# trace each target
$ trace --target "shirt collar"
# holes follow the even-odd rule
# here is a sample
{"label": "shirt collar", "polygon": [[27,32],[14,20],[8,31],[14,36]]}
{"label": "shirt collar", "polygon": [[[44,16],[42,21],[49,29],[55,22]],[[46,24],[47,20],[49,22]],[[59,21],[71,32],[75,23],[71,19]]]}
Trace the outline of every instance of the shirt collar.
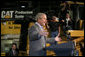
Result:
{"label": "shirt collar", "polygon": [[41,28],[39,29],[43,30],[43,26],[41,26],[38,22],[34,23],[36,24]]}

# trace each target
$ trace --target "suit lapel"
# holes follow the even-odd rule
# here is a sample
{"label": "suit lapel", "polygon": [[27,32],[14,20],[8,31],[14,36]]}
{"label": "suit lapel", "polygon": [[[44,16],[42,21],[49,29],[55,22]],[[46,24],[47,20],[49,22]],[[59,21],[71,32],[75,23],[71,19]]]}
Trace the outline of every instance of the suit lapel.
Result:
{"label": "suit lapel", "polygon": [[39,26],[36,24],[35,25],[36,28],[39,32],[41,30]]}

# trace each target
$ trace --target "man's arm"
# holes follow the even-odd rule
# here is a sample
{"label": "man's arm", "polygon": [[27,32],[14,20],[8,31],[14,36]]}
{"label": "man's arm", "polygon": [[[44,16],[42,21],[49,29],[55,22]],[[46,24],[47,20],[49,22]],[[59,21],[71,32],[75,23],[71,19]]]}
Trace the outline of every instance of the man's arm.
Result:
{"label": "man's arm", "polygon": [[55,42],[55,38],[46,38],[46,42],[49,43],[54,43]]}
{"label": "man's arm", "polygon": [[56,41],[61,41],[62,40],[61,37],[57,36],[54,38],[46,38],[47,43],[54,43]]}

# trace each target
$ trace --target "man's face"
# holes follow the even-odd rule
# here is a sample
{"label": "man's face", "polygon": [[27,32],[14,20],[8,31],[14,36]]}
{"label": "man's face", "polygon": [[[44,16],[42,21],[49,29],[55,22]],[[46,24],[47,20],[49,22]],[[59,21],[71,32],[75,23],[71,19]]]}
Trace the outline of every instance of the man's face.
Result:
{"label": "man's face", "polygon": [[16,45],[13,45],[12,48],[14,51],[16,49]]}
{"label": "man's face", "polygon": [[45,26],[45,25],[47,21],[47,16],[46,15],[42,15],[42,19],[39,19],[39,23],[43,26]]}
{"label": "man's face", "polygon": [[69,18],[70,18],[70,16],[67,12],[66,17]]}

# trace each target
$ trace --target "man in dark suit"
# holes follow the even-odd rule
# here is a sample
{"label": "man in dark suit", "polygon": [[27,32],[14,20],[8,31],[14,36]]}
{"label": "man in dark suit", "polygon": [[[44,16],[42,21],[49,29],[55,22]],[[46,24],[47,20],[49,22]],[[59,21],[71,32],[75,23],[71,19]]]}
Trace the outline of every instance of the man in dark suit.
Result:
{"label": "man in dark suit", "polygon": [[42,13],[38,13],[36,16],[36,18],[35,18],[37,22],[33,25],[35,26],[33,26],[28,30],[29,38],[29,56],[46,56],[46,49],[45,51],[46,46],[46,42],[47,40],[50,41],[50,40],[53,41],[51,40],[56,41],[61,41],[61,38],[58,37],[59,35],[54,38],[46,38],[48,33],[49,32],[46,32],[43,28],[43,27],[45,24],[47,20],[47,18],[46,14]]}
{"label": "man in dark suit", "polygon": [[69,13],[66,13],[66,19],[62,22],[64,22],[63,27],[64,32],[65,31],[74,29],[73,28],[73,21],[70,16]]}
{"label": "man in dark suit", "polygon": [[12,47],[8,53],[7,56],[18,56],[19,52],[19,49],[18,51],[17,46],[15,42],[14,44],[13,42]]}

